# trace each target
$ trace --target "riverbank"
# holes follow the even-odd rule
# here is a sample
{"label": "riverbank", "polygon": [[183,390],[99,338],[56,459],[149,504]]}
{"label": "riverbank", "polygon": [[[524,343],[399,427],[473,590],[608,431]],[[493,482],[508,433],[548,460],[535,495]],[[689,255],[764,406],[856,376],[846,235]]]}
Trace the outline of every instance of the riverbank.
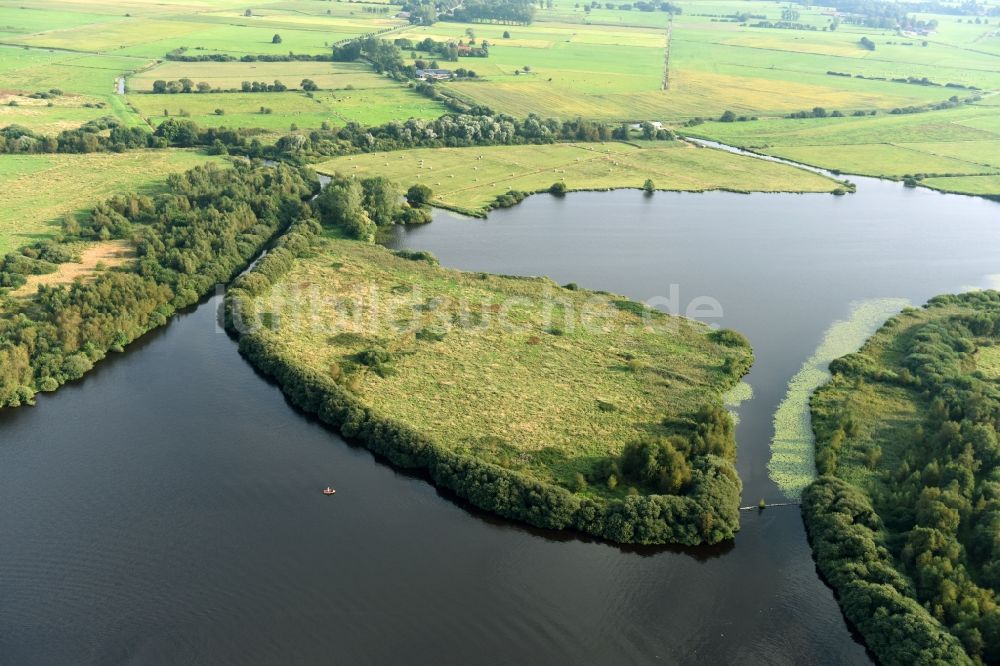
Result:
{"label": "riverbank", "polygon": [[732,420],[722,407],[721,393],[734,385],[749,367],[753,355],[742,336],[648,309],[627,299],[536,278],[516,278],[442,269],[428,256],[410,253],[400,256],[380,247],[318,234],[310,223],[289,234],[252,272],[236,281],[227,299],[227,325],[240,339],[240,351],[260,370],[275,379],[293,403],[402,467],[415,468],[478,507],[548,529],[572,528],[618,542],[710,544],[731,538],[737,530],[740,483],[734,469],[735,445]]}
{"label": "riverbank", "polygon": [[643,189],[649,179],[652,190],[698,192],[718,190],[746,193],[765,192],[830,193],[845,186],[833,179],[788,165],[765,161],[724,151],[698,147],[682,141],[668,142],[657,141],[636,143],[612,142],[418,149],[344,156],[313,164],[318,173],[366,176],[382,175],[405,186],[422,184],[432,188],[434,206],[481,218],[492,208],[509,206],[529,194],[546,192],[556,183],[563,183],[565,192],[622,189]]}
{"label": "riverbank", "polygon": [[[1000,505],[994,496],[1000,448],[997,443],[996,416],[1000,411],[1000,396],[996,389],[1000,336],[1000,293],[976,292],[935,298],[923,309],[908,309],[888,321],[859,351],[831,362],[832,379],[814,394],[811,405],[818,471],[823,474],[803,495],[803,514],[820,570],[837,591],[846,616],[856,625],[883,664],[907,664],[939,659],[952,663],[994,662],[1000,654],[1000,625],[997,526]],[[873,607],[893,609],[887,614],[871,613]]]}

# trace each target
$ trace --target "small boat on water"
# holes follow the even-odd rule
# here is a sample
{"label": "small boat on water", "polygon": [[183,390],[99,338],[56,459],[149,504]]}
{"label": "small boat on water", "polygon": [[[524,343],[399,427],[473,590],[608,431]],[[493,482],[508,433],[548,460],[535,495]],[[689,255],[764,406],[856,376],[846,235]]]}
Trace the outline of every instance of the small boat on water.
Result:
{"label": "small boat on water", "polygon": [[335,494],[335,490],[328,486],[322,491],[324,495],[328,495],[327,496]]}

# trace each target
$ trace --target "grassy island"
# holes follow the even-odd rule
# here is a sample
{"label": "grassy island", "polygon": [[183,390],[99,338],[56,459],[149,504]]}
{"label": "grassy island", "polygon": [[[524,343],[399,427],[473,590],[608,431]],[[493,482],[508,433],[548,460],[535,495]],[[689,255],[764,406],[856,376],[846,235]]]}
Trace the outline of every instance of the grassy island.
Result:
{"label": "grassy island", "polygon": [[617,296],[558,285],[545,278],[518,278],[443,269],[425,253],[402,253],[318,231],[316,223],[302,223],[229,293],[230,328],[241,331],[241,350],[260,370],[275,377],[291,401],[400,465],[425,470],[434,481],[480,507],[539,526],[577,529],[620,542],[715,542],[732,537],[738,526],[740,483],[734,469],[733,424],[720,398],[748,369],[753,357],[743,336],[661,313]]}
{"label": "grassy island", "polygon": [[883,664],[946,663],[996,663],[1000,658],[1000,543],[996,535],[1000,517],[1000,444],[996,433],[1000,417],[1000,293],[990,291],[934,298],[922,309],[909,309],[888,321],[859,351],[831,362],[832,379],[811,399],[820,477],[803,493],[804,515],[820,570],[836,589],[845,614],[858,628]]}

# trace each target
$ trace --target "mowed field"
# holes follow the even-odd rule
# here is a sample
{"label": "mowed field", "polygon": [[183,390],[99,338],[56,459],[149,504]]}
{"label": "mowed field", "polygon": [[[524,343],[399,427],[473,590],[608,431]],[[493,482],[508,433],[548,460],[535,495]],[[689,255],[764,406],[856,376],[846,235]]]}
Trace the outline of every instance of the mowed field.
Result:
{"label": "mowed field", "polygon": [[78,95],[61,96],[48,100],[34,99],[22,94],[7,92],[0,92],[0,126],[21,125],[41,134],[55,134],[63,130],[75,128],[91,120],[114,114],[116,109],[105,104],[98,104],[86,97]]}
{"label": "mowed field", "polygon": [[[730,17],[742,12],[778,20],[785,6],[779,2],[716,0],[680,3],[683,14],[597,9],[587,12],[568,0],[538,10],[532,26],[510,26],[440,22],[430,26],[411,26],[394,17],[399,6],[305,0],[274,1],[249,8],[226,0],[180,0],[152,5],[135,0],[120,3],[80,0],[28,1],[0,0],[0,41],[33,47],[0,66],[8,92],[60,87],[75,94],[97,95],[110,105],[115,77],[127,73],[130,91],[149,91],[154,80],[188,78],[222,88],[237,87],[243,80],[281,81],[292,88],[308,77],[327,90],[372,90],[372,81],[353,82],[362,73],[324,63],[156,63],[170,50],[186,46],[191,54],[323,54],[337,41],[372,32],[395,30],[390,38],[468,39],[467,30],[492,44],[489,58],[467,58],[446,66],[474,69],[480,78],[448,84],[459,96],[517,116],[533,113],[566,118],[579,116],[608,121],[656,120],[678,122],[697,117],[712,118],[729,109],[741,115],[774,116],[821,106],[846,112],[920,105],[942,101],[957,91],[951,88],[896,83],[885,79],[908,76],[990,90],[1000,88],[1000,42],[994,26],[973,26],[942,15],[938,31],[923,43],[844,24],[832,32],[827,9],[798,7],[801,22],[818,30],[767,29],[736,23]],[[329,100],[308,103],[292,98],[267,106],[282,117],[264,119],[248,115],[248,100],[158,103],[137,98],[134,103],[145,118],[185,111],[202,124],[254,125],[276,130],[358,119],[349,107],[329,110]],[[353,98],[359,109],[371,109],[373,122],[436,114],[439,106],[424,106],[396,95],[380,104],[380,92]],[[44,129],[65,127],[93,117],[91,111],[68,112],[47,107],[22,111],[26,124]],[[878,44],[874,53],[858,45],[863,34]],[[117,104],[114,113],[137,120],[129,106]],[[225,120],[215,117],[216,108],[233,115]],[[387,9],[385,14],[366,13],[365,7]],[[270,41],[274,34],[281,34],[281,44]],[[832,77],[829,70],[851,75]]]}
{"label": "mowed field", "polygon": [[741,123],[707,123],[687,130],[690,134],[825,168],[864,175],[898,178],[908,175],[930,175],[925,184],[941,189],[972,194],[1000,194],[996,175],[1000,173],[1000,114],[995,106],[973,105],[928,113],[852,118],[794,119],[775,119]]}
{"label": "mowed field", "polygon": [[556,181],[564,182],[570,190],[641,188],[648,177],[658,189],[688,191],[723,189],[742,191],[830,192],[841,185],[837,182],[804,170],[715,150],[695,147],[685,143],[651,144],[642,148],[622,143],[583,143],[530,146],[504,146],[413,150],[341,157],[314,165],[320,173],[366,176],[383,174],[405,186],[421,183],[433,188],[435,202],[448,207],[480,213],[499,195],[511,190],[534,192],[546,190]]}
{"label": "mowed field", "polygon": [[[154,4],[136,0],[0,0],[0,125],[19,124],[50,134],[111,114],[126,124],[154,126],[170,117],[188,117],[203,126],[256,127],[276,133],[356,122],[363,124],[440,116],[448,109],[359,63],[187,63],[162,60],[168,51],[185,46],[190,54],[325,54],[337,41],[390,29],[385,38],[456,40],[474,37],[491,42],[489,58],[463,58],[442,67],[475,69],[478,78],[443,84],[460,97],[515,116],[580,117],[611,122],[658,120],[690,133],[843,172],[894,177],[920,174],[928,186],[973,194],[995,194],[1000,128],[1000,26],[951,15],[921,16],[939,21],[936,31],[920,37],[840,23],[835,30],[829,8],[794,5],[804,29],[754,27],[761,17],[778,22],[787,3],[758,0],[679,0],[683,14],[600,8],[587,11],[573,0],[558,0],[537,10],[534,24],[519,26],[439,22],[430,26],[412,26],[395,17],[401,6],[315,0],[277,0],[250,7],[228,0],[168,0]],[[279,81],[294,89],[307,77],[322,88],[316,92],[151,95],[153,81],[182,79],[205,82],[215,88],[237,88],[244,81]],[[975,106],[908,115],[889,115],[893,109],[930,106],[952,97],[983,96]],[[725,176],[714,184],[696,168],[689,178],[701,185],[738,189],[761,178]],[[785,121],[783,115],[816,107],[844,113],[847,117]],[[726,111],[761,120],[729,124],[711,122]],[[30,100],[28,94],[57,88],[65,93],[50,100]],[[606,187],[632,180],[618,178],[613,165],[603,180]],[[115,79],[126,76],[128,95],[115,95]],[[671,187],[680,180],[676,173],[653,178]],[[937,85],[918,85],[890,80],[926,78]],[[863,35],[876,43],[874,52],[859,46]],[[582,187],[598,186],[594,174],[580,179]],[[873,117],[850,117],[857,111],[878,113]],[[802,189],[786,187],[780,180],[768,189]],[[687,128],[692,118],[710,121]],[[426,55],[403,51],[406,59]],[[743,24],[733,17],[753,15]]]}
{"label": "mowed field", "polygon": [[0,189],[3,193],[3,205],[0,209],[0,255],[41,239],[48,238],[59,232],[61,220],[67,214],[82,215],[96,203],[113,194],[131,191],[154,193],[168,174],[183,171],[213,158],[189,151],[172,150],[168,151],[134,151],[120,154],[114,153],[30,155],[0,155]]}
{"label": "mowed field", "polygon": [[[146,65],[145,59],[20,48],[0,45],[0,125],[19,124],[44,133],[52,133],[78,126],[90,120],[105,116],[114,116],[126,124],[133,125],[142,121],[114,93],[114,80],[127,71]],[[64,93],[49,100],[31,99],[27,95],[58,89]]]}

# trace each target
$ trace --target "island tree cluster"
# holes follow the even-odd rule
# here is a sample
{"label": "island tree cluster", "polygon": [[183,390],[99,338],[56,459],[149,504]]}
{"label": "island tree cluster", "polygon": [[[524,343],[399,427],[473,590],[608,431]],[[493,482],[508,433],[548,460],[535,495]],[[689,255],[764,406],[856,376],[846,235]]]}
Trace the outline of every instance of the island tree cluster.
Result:
{"label": "island tree cluster", "polygon": [[[884,663],[930,663],[932,657],[954,662],[1000,663],[1000,387],[990,361],[1000,340],[1000,292],[981,292],[935,298],[921,311],[904,312],[886,324],[861,351],[831,363],[832,380],[813,399],[813,416],[817,439],[817,466],[823,475],[805,495],[805,515],[821,569],[839,591],[848,617],[859,626]],[[852,400],[852,393],[870,397]]]}

